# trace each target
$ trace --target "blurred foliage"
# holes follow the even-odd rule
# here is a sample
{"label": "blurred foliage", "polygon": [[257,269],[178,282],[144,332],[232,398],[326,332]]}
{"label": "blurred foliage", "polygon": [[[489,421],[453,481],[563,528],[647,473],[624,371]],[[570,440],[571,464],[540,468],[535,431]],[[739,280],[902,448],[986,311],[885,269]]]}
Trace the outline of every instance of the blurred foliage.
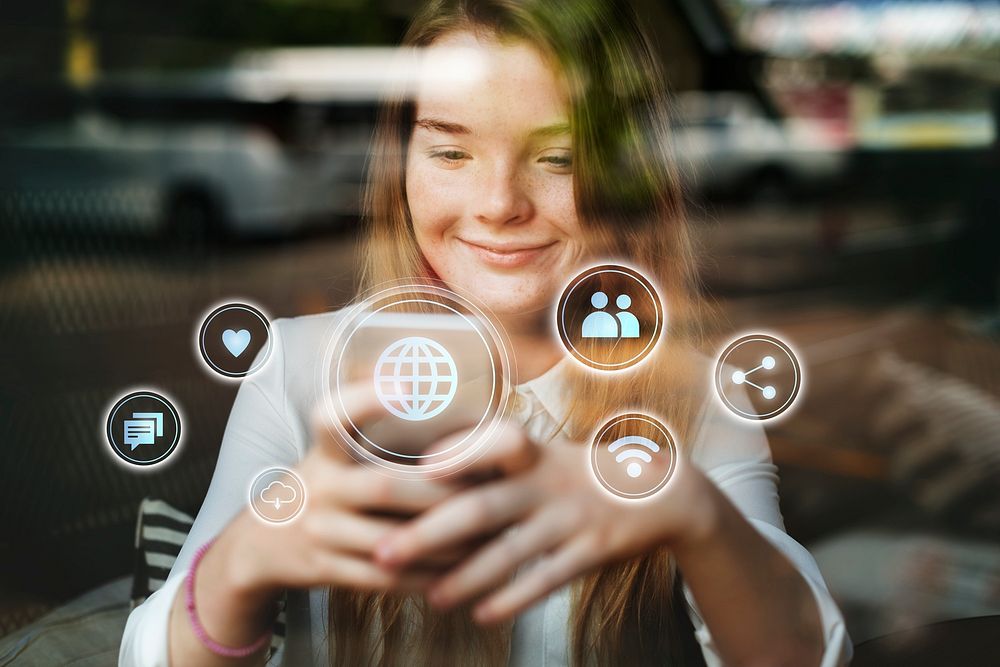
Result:
{"label": "blurred foliage", "polygon": [[153,5],[126,0],[59,0],[35,3],[17,2],[0,4],[0,76],[9,79],[61,77],[65,73],[66,53],[72,41],[83,35],[94,43],[101,70],[166,69],[206,66],[223,61],[233,52],[248,48],[273,46],[390,44],[399,41],[412,8],[409,4],[384,0],[181,0]]}
{"label": "blurred foliage", "polygon": [[402,23],[394,25],[393,14],[379,2],[361,2],[338,0],[323,2],[240,0],[181,0],[161,5],[152,13],[148,5],[127,0],[95,0],[91,18],[92,30],[112,38],[125,34],[137,34],[157,38],[175,38],[221,42],[233,46],[295,45],[314,44],[368,44],[394,42]]}

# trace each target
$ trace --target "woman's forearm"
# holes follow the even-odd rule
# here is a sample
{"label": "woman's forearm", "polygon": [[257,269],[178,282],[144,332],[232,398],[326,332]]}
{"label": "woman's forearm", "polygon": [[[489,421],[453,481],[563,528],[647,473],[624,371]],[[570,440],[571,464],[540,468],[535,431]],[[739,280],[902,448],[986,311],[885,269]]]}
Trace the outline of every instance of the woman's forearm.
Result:
{"label": "woman's forearm", "polygon": [[[210,638],[223,646],[241,647],[252,643],[268,630],[274,619],[274,602],[278,593],[257,588],[246,574],[247,549],[253,549],[241,541],[246,515],[241,515],[225,530],[205,554],[197,568],[194,591],[195,603],[199,620]],[[240,659],[218,656],[205,647],[194,632],[185,603],[185,589],[181,586],[173,602],[169,626],[169,652],[171,665],[203,665],[207,666],[264,665],[267,647],[250,656]]]}
{"label": "woman's forearm", "polygon": [[787,666],[804,667],[819,664],[824,647],[824,639],[819,611],[811,589],[797,569],[747,521],[714,484],[697,472],[691,482],[696,489],[690,496],[700,507],[698,527],[671,547],[684,578],[712,635],[714,643],[725,664],[740,666]]}

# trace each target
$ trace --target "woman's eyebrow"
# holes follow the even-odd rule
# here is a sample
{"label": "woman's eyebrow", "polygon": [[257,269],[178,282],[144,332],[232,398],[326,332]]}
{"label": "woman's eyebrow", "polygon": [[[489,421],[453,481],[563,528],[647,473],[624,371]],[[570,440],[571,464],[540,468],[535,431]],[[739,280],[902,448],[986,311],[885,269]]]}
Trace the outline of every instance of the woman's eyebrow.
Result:
{"label": "woman's eyebrow", "polygon": [[[428,130],[441,132],[456,135],[470,135],[474,133],[466,126],[432,117],[424,117],[415,121],[414,125]],[[549,138],[571,133],[570,124],[562,121],[534,129],[528,134],[532,138]]]}
{"label": "woman's eyebrow", "polygon": [[571,130],[569,123],[563,122],[560,122],[537,128],[530,133],[531,138],[549,138],[566,134],[570,134]]}
{"label": "woman's eyebrow", "polygon": [[458,135],[467,135],[472,134],[471,130],[463,125],[434,118],[421,118],[415,121],[414,125],[429,130]]}

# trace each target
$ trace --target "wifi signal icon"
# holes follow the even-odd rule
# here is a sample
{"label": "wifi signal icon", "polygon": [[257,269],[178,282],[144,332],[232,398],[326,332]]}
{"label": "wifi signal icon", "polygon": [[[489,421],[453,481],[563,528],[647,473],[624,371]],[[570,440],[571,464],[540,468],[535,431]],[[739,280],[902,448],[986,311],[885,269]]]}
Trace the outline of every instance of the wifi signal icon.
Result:
{"label": "wifi signal icon", "polygon": [[635,412],[621,414],[612,418],[599,428],[590,445],[590,461],[592,471],[597,481],[608,491],[619,498],[630,499],[646,498],[664,487],[672,477],[677,461],[677,447],[667,426],[650,415]]}
{"label": "wifi signal icon", "polygon": [[[634,435],[627,435],[619,438],[608,446],[608,450],[612,453],[631,445],[646,447],[655,454],[661,450],[657,443],[646,437]],[[647,463],[652,463],[652,456],[643,449],[632,448],[625,449],[616,455],[615,460],[618,464],[632,459],[638,459]],[[633,460],[626,465],[626,472],[630,478],[638,478],[642,473],[642,465],[637,461]]]}

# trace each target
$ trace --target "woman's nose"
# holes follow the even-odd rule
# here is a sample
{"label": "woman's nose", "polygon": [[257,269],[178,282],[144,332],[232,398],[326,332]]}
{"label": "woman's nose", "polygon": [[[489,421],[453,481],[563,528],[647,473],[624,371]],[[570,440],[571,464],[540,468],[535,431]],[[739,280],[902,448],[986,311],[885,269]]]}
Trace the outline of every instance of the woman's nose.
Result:
{"label": "woman's nose", "polygon": [[529,220],[532,213],[532,203],[522,177],[515,168],[505,165],[496,165],[484,175],[482,191],[476,201],[476,219],[488,224],[514,224]]}

